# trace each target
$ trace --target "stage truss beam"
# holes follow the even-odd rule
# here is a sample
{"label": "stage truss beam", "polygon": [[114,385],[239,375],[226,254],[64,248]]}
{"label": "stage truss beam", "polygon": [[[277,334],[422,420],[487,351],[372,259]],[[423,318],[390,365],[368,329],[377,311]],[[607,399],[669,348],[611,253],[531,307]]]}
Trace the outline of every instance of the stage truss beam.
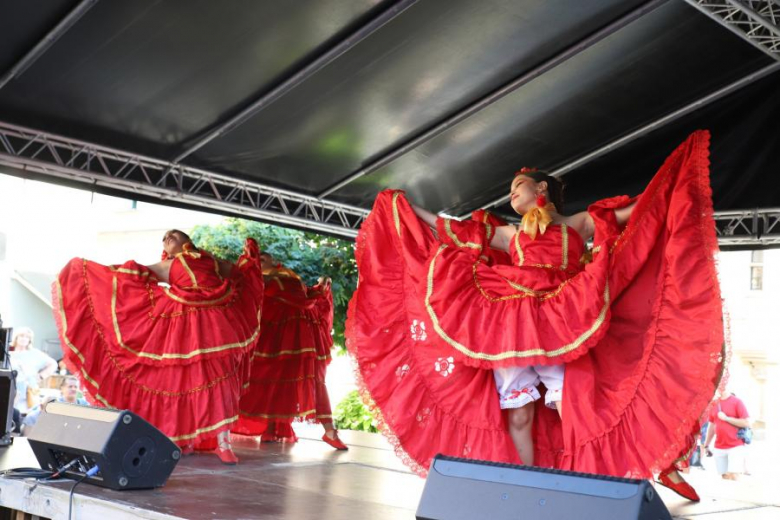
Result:
{"label": "stage truss beam", "polygon": [[774,59],[780,62],[780,3],[776,0],[684,0],[688,3]]}
{"label": "stage truss beam", "polygon": [[[15,170],[72,181],[90,186],[99,186],[127,193],[128,198],[139,196],[156,199],[163,203],[175,203],[268,222],[353,238],[369,210],[344,204],[327,201],[209,171],[177,165],[164,161],[0,122],[0,165]],[[715,212],[718,241],[721,246],[749,249],[753,247],[780,247],[780,208]]]}
{"label": "stage truss beam", "polygon": [[770,247],[780,247],[780,208],[768,208],[767,209],[741,210],[716,212],[715,219],[719,246],[744,249]]}
{"label": "stage truss beam", "polygon": [[125,192],[129,198],[137,196],[186,205],[272,223],[353,238],[368,211],[362,208],[329,201],[213,172],[127,152],[27,128],[0,122],[0,165],[19,171],[27,172]]}

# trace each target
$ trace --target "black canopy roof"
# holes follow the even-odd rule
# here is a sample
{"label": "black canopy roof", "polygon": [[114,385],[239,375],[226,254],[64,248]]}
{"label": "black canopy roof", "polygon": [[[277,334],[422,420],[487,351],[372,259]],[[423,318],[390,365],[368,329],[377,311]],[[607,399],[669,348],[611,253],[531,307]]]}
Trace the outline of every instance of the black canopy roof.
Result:
{"label": "black canopy roof", "polygon": [[[713,184],[716,210],[780,207],[780,130],[780,43],[763,49],[682,0],[391,0],[236,0],[30,1],[5,0],[0,18],[0,121],[212,173],[334,203],[368,209],[377,192],[388,187],[406,189],[411,199],[432,210],[460,216],[494,202],[500,203],[515,170],[531,165],[564,175],[570,210],[579,210],[598,197],[639,192],[666,155],[695,128],[710,128],[713,133]],[[142,199],[131,183],[144,181],[137,172],[124,178],[127,184],[92,189],[130,192]],[[198,200],[168,198],[165,203],[198,205]],[[217,211],[242,215],[223,205]],[[80,182],[58,175],[56,182]]]}

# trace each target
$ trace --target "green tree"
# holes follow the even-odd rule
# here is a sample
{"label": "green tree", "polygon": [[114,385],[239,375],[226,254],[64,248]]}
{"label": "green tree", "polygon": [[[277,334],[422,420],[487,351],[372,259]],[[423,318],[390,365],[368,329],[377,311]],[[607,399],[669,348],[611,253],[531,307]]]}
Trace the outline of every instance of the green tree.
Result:
{"label": "green tree", "polygon": [[270,253],[275,259],[294,271],[309,285],[315,285],[319,276],[328,276],[333,280],[332,289],[334,304],[334,342],[338,352],[344,353],[344,327],[348,303],[356,287],[357,273],[353,244],[345,240],[302,231],[288,229],[267,224],[236,218],[226,218],[223,223],[216,225],[197,225],[190,234],[196,245],[226,260],[235,261],[241,253],[245,239],[251,237],[257,241],[261,250]]}

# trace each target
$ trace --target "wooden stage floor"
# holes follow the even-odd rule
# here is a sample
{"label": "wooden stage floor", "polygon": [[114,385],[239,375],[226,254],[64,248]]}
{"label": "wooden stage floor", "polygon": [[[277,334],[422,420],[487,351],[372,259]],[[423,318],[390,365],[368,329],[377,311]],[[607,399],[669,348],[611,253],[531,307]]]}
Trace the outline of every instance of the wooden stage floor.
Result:
{"label": "wooden stage floor", "polygon": [[[250,438],[236,437],[235,450],[241,460],[238,466],[225,466],[212,454],[198,454],[183,458],[166,485],[156,490],[118,492],[83,484],[76,489],[73,518],[109,520],[140,519],[172,520],[177,519],[367,519],[378,520],[413,519],[425,481],[409,472],[395,456],[392,449],[381,436],[357,432],[342,432],[342,438],[351,446],[348,452],[337,452],[319,440],[322,428],[305,426],[297,429],[302,435],[298,444],[261,444]],[[780,504],[777,492],[767,493],[757,486],[718,481],[712,473],[694,469],[689,478],[703,497],[701,504],[691,504],[659,486],[660,495],[675,518],[682,520],[759,520],[780,518]],[[45,484],[0,478],[0,506],[30,513],[45,518],[67,518],[69,483]],[[12,447],[0,449],[0,469],[36,465],[25,439],[17,439]]]}

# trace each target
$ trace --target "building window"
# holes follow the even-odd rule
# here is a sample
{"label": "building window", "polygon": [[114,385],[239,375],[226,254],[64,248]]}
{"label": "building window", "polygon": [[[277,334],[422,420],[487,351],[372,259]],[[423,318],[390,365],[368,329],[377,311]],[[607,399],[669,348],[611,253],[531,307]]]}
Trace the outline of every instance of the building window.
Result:
{"label": "building window", "polygon": [[756,291],[762,290],[763,286],[763,251],[759,250],[757,251],[752,251],[750,268],[751,274],[751,290]]}

